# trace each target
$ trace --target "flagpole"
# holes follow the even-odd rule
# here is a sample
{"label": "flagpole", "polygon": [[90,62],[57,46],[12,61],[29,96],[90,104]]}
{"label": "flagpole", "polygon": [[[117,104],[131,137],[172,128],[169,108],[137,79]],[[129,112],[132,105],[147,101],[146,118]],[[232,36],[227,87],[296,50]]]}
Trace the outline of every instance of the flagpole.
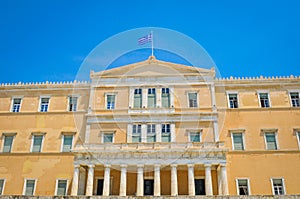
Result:
{"label": "flagpole", "polygon": [[151,31],[151,38],[152,36],[151,40],[152,54],[152,58],[154,55],[154,48],[153,39],[154,41],[153,35],[153,31]]}

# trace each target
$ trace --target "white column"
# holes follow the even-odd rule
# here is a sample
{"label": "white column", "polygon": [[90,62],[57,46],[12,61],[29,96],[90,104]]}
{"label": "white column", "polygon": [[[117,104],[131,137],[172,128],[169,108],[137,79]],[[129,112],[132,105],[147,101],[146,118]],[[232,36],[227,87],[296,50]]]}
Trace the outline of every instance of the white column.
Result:
{"label": "white column", "polygon": [[222,195],[228,195],[228,188],[227,175],[226,166],[225,164],[221,164],[220,166],[220,170],[221,184]]}
{"label": "white column", "polygon": [[190,164],[188,164],[188,188],[189,196],[195,196],[195,188],[194,173],[194,165]]}
{"label": "white column", "polygon": [[129,91],[129,107],[134,108],[134,101],[133,103],[134,99],[134,88],[130,88]]}
{"label": "white column", "polygon": [[219,134],[218,125],[218,121],[213,121],[213,129],[215,142],[218,142],[219,140]]}
{"label": "white column", "polygon": [[126,196],[127,179],[127,165],[121,165],[121,169],[120,184],[120,188],[119,195],[122,196]]}
{"label": "white column", "polygon": [[171,138],[171,142],[176,142],[176,136],[175,127],[175,123],[171,123],[170,126]]}
{"label": "white column", "polygon": [[204,165],[205,169],[205,187],[206,195],[210,196],[213,195],[212,184],[211,168],[211,165],[210,164],[206,164]]}
{"label": "white column", "polygon": [[104,166],[105,168],[104,175],[103,190],[103,196],[109,196],[110,190],[110,165],[106,165]]}
{"label": "white column", "polygon": [[92,196],[93,194],[93,189],[94,173],[94,169],[95,165],[88,165],[88,176],[87,180],[86,193],[87,196]]}
{"label": "white column", "polygon": [[88,107],[88,113],[92,113],[92,109],[94,108],[94,98],[95,98],[94,94],[95,88],[92,86],[90,90],[89,104]]}
{"label": "white column", "polygon": [[173,106],[174,108],[174,87],[170,87],[169,89],[170,95],[170,107],[172,107]]}
{"label": "white column", "polygon": [[154,165],[154,196],[160,196],[161,194],[161,190],[160,175],[160,165]]}
{"label": "white column", "polygon": [[85,144],[89,143],[90,133],[90,124],[86,124],[85,138],[84,143],[85,141]]}
{"label": "white column", "polygon": [[80,167],[79,176],[79,182],[78,191],[78,195],[84,195],[86,183],[86,170],[82,167]]}
{"label": "white column", "polygon": [[172,164],[171,167],[171,196],[177,196],[178,194],[178,188],[177,173],[177,165]]}
{"label": "white column", "polygon": [[215,86],[212,82],[210,87],[211,89],[210,90],[211,94],[211,98],[212,108],[213,112],[216,112],[217,111],[216,102],[215,90]]}
{"label": "white column", "polygon": [[156,88],[156,107],[161,108],[162,107],[161,96],[161,88]]}
{"label": "white column", "polygon": [[132,125],[133,124],[127,124],[127,143],[132,143],[132,127],[133,129]]}
{"label": "white column", "polygon": [[147,88],[143,88],[142,91],[142,107],[143,107],[147,108],[148,94],[148,89]]}
{"label": "white column", "polygon": [[136,196],[143,196],[144,194],[144,185],[143,170],[143,165],[138,165],[137,168],[137,185]]}
{"label": "white column", "polygon": [[161,142],[161,124],[156,124],[156,142]]}
{"label": "white column", "polygon": [[146,124],[142,124],[141,127],[141,142],[145,142],[143,143],[147,142],[147,125]]}
{"label": "white column", "polygon": [[78,189],[79,177],[79,173],[80,165],[74,165],[74,171],[72,183],[71,195],[73,196],[77,196],[78,194]]}

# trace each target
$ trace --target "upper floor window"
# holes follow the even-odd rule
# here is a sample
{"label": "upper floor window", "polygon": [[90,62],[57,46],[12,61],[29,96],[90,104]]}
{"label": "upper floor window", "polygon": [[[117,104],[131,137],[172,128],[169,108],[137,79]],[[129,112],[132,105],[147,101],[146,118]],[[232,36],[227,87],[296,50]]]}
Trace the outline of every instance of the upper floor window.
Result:
{"label": "upper floor window", "polygon": [[201,133],[199,132],[189,132],[189,141],[192,142],[201,142]]}
{"label": "upper floor window", "polygon": [[2,151],[7,153],[11,152],[14,138],[15,136],[15,134],[4,134],[4,140],[3,149]]}
{"label": "upper floor window", "polygon": [[68,180],[67,180],[59,179],[61,180],[56,180],[56,188],[55,195],[66,195],[67,193]]}
{"label": "upper floor window", "polygon": [[147,124],[147,142],[155,142],[156,140],[156,125],[154,124]]}
{"label": "upper floor window", "polygon": [[267,93],[259,93],[260,106],[263,108],[267,108],[271,106],[270,105],[269,94]]}
{"label": "upper floor window", "polygon": [[34,195],[35,191],[36,181],[35,179],[25,179],[24,186],[24,188],[23,195],[27,195],[31,196]]}
{"label": "upper floor window", "polygon": [[277,140],[276,135],[276,133],[274,132],[267,132],[269,133],[265,133],[265,137],[266,147],[267,150],[277,150],[278,148]]}
{"label": "upper floor window", "polygon": [[188,101],[189,107],[198,107],[197,93],[195,92],[190,92],[192,93],[188,93]]}
{"label": "upper floor window", "polygon": [[171,135],[170,124],[162,124],[161,135],[161,141],[164,142],[170,142],[171,140]]}
{"label": "upper floor window", "polygon": [[133,107],[136,108],[142,108],[142,89],[140,88],[136,89],[134,91],[134,103]]}
{"label": "upper floor window", "polygon": [[62,137],[62,146],[61,151],[64,152],[71,152],[73,144],[73,135],[63,134]]}
{"label": "upper floor window", "polygon": [[106,97],[106,109],[111,110],[111,109],[115,109],[115,100],[116,96],[112,94],[107,94]]}
{"label": "upper floor window", "polygon": [[280,179],[271,179],[272,183],[273,193],[273,195],[284,195],[285,193],[285,191],[283,179],[279,178]]}
{"label": "upper floor window", "polygon": [[162,107],[165,108],[169,108],[170,106],[170,89],[168,88],[162,88],[161,92],[162,90],[161,95],[162,95],[161,98]]}
{"label": "upper floor window", "polygon": [[233,146],[233,150],[244,150],[243,134],[244,133],[232,133],[232,140]]}
{"label": "upper floor window", "polygon": [[5,179],[0,179],[0,195],[3,195],[4,187],[5,183]]}
{"label": "upper floor window", "polygon": [[103,134],[103,143],[113,143],[114,141],[114,133],[112,132],[108,132],[110,133],[106,132],[104,133]]}
{"label": "upper floor window", "polygon": [[238,195],[249,195],[249,180],[247,179],[237,179],[236,184],[237,182],[237,189]]}
{"label": "upper floor window", "polygon": [[50,98],[48,97],[43,97],[41,98],[40,99],[40,112],[47,112],[48,110]]}
{"label": "upper floor window", "polygon": [[237,94],[235,93],[230,93],[228,94],[229,108],[238,108],[238,101]]}
{"label": "upper floor window", "polygon": [[73,112],[77,111],[77,105],[78,97],[70,96],[69,98],[68,111],[72,111]]}
{"label": "upper floor window", "polygon": [[141,124],[134,124],[132,130],[132,142],[141,142]]}
{"label": "upper floor window", "polygon": [[156,89],[154,88],[148,88],[148,106],[146,107],[151,108],[155,108],[156,106]]}
{"label": "upper floor window", "polygon": [[23,98],[13,98],[13,101],[12,110],[10,111],[15,112],[20,112],[21,105],[22,99]]}
{"label": "upper floor window", "polygon": [[292,107],[299,107],[300,106],[299,99],[299,92],[290,92],[290,96]]}
{"label": "upper floor window", "polygon": [[32,143],[31,152],[40,152],[42,151],[42,147],[43,143],[44,135],[35,134],[37,135],[33,135],[32,138]]}

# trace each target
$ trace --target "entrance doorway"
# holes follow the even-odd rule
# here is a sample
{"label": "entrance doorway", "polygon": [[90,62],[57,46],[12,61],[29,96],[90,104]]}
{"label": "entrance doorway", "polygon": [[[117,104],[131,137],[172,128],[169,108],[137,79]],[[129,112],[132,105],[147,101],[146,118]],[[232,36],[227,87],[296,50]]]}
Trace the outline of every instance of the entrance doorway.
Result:
{"label": "entrance doorway", "polygon": [[154,195],[154,180],[150,179],[146,179],[145,181],[144,179],[144,195]]}
{"label": "entrance doorway", "polygon": [[103,181],[105,180],[101,179],[97,179],[97,195],[103,195]]}
{"label": "entrance doorway", "polygon": [[205,195],[205,179],[195,179],[195,194],[198,195]]}

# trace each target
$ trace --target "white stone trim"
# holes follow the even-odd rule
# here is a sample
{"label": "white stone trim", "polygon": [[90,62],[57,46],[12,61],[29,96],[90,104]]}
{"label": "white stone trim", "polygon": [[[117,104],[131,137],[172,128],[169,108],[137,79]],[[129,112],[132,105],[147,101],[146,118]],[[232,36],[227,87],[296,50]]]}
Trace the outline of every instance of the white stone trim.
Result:
{"label": "white stone trim", "polygon": [[235,179],[236,185],[236,191],[237,195],[240,195],[239,191],[238,180],[247,180],[248,195],[251,195],[250,180],[249,178],[245,177],[239,177]]}
{"label": "white stone trim", "polygon": [[67,182],[66,187],[66,191],[64,195],[68,195],[69,181],[68,179],[62,178],[58,178],[57,180],[56,178],[55,191],[54,195],[56,196],[57,195],[58,183],[59,180],[66,180]]}
{"label": "white stone trim", "polygon": [[299,150],[300,148],[300,131],[298,130],[296,130],[296,134]]}

